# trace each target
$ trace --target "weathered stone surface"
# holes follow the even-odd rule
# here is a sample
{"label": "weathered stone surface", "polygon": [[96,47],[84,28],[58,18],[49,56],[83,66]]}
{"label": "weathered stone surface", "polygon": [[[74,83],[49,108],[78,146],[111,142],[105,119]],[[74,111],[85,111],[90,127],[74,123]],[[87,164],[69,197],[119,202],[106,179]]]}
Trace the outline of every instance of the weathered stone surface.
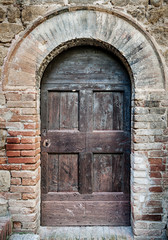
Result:
{"label": "weathered stone surface", "polygon": [[14,3],[14,0],[0,0],[0,4],[10,4]]}
{"label": "weathered stone surface", "polygon": [[132,8],[127,10],[127,12],[133,16],[133,17],[138,19],[138,20],[142,21],[146,20],[145,17],[146,11],[145,10],[145,6],[139,6],[138,8],[136,7],[132,7]]}
{"label": "weathered stone surface", "polygon": [[7,15],[8,21],[11,23],[16,23],[18,18],[20,21],[20,11],[17,7],[11,6],[8,7]]}
{"label": "weathered stone surface", "polygon": [[149,10],[148,13],[147,18],[149,22],[153,24],[157,22],[157,20],[158,22],[160,18],[163,17],[164,13],[165,10],[161,8],[162,9],[153,9],[153,8]]}
{"label": "weathered stone surface", "polygon": [[22,25],[11,23],[1,23],[0,26],[0,41],[4,43],[6,42],[10,42],[15,36],[17,34],[21,31],[23,30],[23,29]]}
{"label": "weathered stone surface", "polygon": [[[22,5],[31,5],[46,4],[63,4],[64,2],[64,0],[16,0],[19,5],[19,1]],[[79,0],[80,2],[81,4],[81,1]]]}
{"label": "weathered stone surface", "polygon": [[168,45],[167,44],[168,34],[168,27],[164,26],[155,26],[157,27],[152,27],[150,30],[151,33],[155,38],[158,43],[164,46]]}
{"label": "weathered stone surface", "polygon": [[147,6],[149,2],[149,0],[130,0],[129,3],[129,4],[134,5],[136,6],[141,5]]}
{"label": "weathered stone surface", "polygon": [[3,8],[0,7],[0,22],[4,22],[3,21],[5,18],[6,13],[5,12],[3,9]]}
{"label": "weathered stone surface", "polygon": [[7,206],[8,208],[7,200],[3,199],[5,198],[0,198],[0,216],[5,216],[7,213]]}
{"label": "weathered stone surface", "polygon": [[31,234],[14,234],[8,239],[11,240],[40,240],[40,239],[39,235]]}
{"label": "weathered stone surface", "polygon": [[154,7],[158,7],[162,4],[162,0],[150,0],[150,4],[156,6]]}
{"label": "weathered stone surface", "polygon": [[9,171],[4,171],[0,170],[0,191],[8,191],[10,186],[10,175]]}
{"label": "weathered stone surface", "polygon": [[1,46],[0,47],[0,66],[4,65],[3,64],[4,58],[6,57],[8,50],[8,48]]}
{"label": "weathered stone surface", "polygon": [[119,7],[126,6],[129,2],[129,0],[112,0],[111,3],[112,5],[117,6],[121,6]]}
{"label": "weathered stone surface", "polygon": [[22,21],[25,23],[35,20],[38,16],[42,16],[43,15],[47,12],[48,8],[47,6],[35,5],[37,6],[26,6],[23,8],[22,15]]}

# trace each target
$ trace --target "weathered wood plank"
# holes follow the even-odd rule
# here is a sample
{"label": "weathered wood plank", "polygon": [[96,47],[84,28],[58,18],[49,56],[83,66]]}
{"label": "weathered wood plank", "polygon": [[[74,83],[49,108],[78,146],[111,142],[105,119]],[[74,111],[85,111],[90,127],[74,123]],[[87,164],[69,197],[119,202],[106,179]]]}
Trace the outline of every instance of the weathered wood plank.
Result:
{"label": "weathered wood plank", "polygon": [[92,193],[92,174],[93,164],[92,157],[93,159],[92,153],[86,153],[84,152],[79,154],[79,191],[81,194]]}
{"label": "weathered wood plank", "polygon": [[113,128],[113,93],[111,92],[94,92],[94,130],[112,130]]}
{"label": "weathered wood plank", "polygon": [[61,192],[74,192],[78,191],[78,155],[76,154],[59,154],[58,179],[59,179],[58,184],[58,191]]}
{"label": "weathered wood plank", "polygon": [[48,95],[48,129],[55,130],[61,129],[60,128],[60,93],[58,92],[49,92]]}
{"label": "weathered wood plank", "polygon": [[82,132],[93,131],[93,91],[89,89],[90,90],[80,90],[80,131]]}
{"label": "weathered wood plank", "polygon": [[[47,152],[54,153],[76,153],[80,152],[85,151],[85,133],[77,132],[79,131],[56,131],[58,132],[52,131],[48,131],[46,135],[42,135],[42,150]],[[46,139],[50,142],[49,143],[46,147],[45,144],[44,145]]]}
{"label": "weathered wood plank", "polygon": [[96,192],[111,192],[112,190],[112,155],[110,154],[94,154],[94,158],[93,173],[93,191]]}
{"label": "weathered wood plank", "polygon": [[48,153],[44,152],[42,152],[41,155],[41,168],[43,175],[42,173],[41,180],[41,189],[42,193],[47,193],[48,191]]}
{"label": "weathered wood plank", "polygon": [[87,133],[86,138],[86,149],[88,152],[101,153],[122,153],[122,152],[130,149],[130,133],[128,133],[121,131],[95,131],[91,133]]}
{"label": "weathered wood plank", "polygon": [[53,191],[57,192],[58,190],[58,176],[59,162],[59,158],[58,154],[48,154],[48,175],[47,173],[48,181],[48,191],[51,192],[55,192]]}
{"label": "weathered wood plank", "polygon": [[123,176],[125,173],[123,167],[123,154],[113,154],[112,157],[112,191],[115,192],[121,192],[123,191],[123,187],[124,183],[123,182],[124,176]]}
{"label": "weathered wood plank", "polygon": [[78,192],[57,192],[59,193],[54,192],[50,192],[47,194],[42,194],[42,199],[45,201],[86,201],[84,200],[91,201],[129,201],[130,195],[129,197],[129,193],[117,192],[94,192],[91,194],[81,194]]}
{"label": "weathered wood plank", "polygon": [[42,211],[45,216],[43,219],[42,224],[43,226],[47,225],[52,226],[68,226],[83,225],[87,225],[91,226],[96,225],[118,226],[119,225],[126,226],[130,224],[130,206],[129,202],[105,202],[101,201],[97,202],[91,202],[86,201],[82,202],[81,201],[75,202],[55,202],[57,201],[49,202],[42,202]]}
{"label": "weathered wood plank", "polygon": [[123,102],[123,93],[121,92],[113,92],[113,129],[116,130],[123,130],[123,119],[124,115]]}
{"label": "weathered wood plank", "polygon": [[60,92],[60,130],[65,129],[74,129],[72,130],[78,129],[78,93],[68,92]]}

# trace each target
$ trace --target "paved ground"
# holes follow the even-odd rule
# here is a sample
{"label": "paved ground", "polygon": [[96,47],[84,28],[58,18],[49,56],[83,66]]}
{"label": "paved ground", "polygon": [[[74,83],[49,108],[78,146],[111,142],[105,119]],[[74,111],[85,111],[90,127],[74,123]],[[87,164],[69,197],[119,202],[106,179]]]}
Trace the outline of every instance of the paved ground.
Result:
{"label": "paved ground", "polygon": [[41,227],[40,230],[40,237],[39,235],[31,234],[14,234],[8,239],[11,240],[133,240],[133,236],[132,234],[131,227],[53,227],[55,228],[49,227]]}
{"label": "paved ground", "polygon": [[8,239],[11,240],[40,240],[40,236],[39,235],[31,234],[14,234]]}
{"label": "paved ground", "polygon": [[55,228],[49,227],[41,227],[40,230],[40,239],[43,240],[93,240],[133,240],[133,236],[132,234],[131,227],[53,227]]}

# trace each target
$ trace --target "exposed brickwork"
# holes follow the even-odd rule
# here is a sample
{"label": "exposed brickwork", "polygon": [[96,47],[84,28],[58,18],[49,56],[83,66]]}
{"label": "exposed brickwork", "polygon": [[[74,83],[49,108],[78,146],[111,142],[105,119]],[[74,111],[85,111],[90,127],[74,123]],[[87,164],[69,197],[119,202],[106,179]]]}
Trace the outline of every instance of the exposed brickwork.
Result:
{"label": "exposed brickwork", "polygon": [[[4,86],[0,81],[0,172],[10,172],[10,183],[7,189],[0,187],[0,200],[2,199],[3,209],[8,209],[12,216],[14,231],[36,232],[39,226],[40,210],[40,139],[39,92],[40,78],[48,62],[62,50],[74,45],[80,45],[80,41],[72,39],[82,38],[86,39],[90,38],[97,39],[97,44],[102,45],[101,40],[112,52],[111,45],[124,56],[119,55],[132,75],[133,101],[132,106],[132,137],[131,172],[131,192],[132,226],[136,239],[165,239],[165,226],[167,221],[168,201],[167,195],[168,187],[168,160],[167,156],[168,138],[167,114],[168,107],[167,78],[166,74],[168,62],[168,32],[166,24],[168,23],[168,2],[161,0],[94,1],[83,1],[83,11],[88,11],[87,32],[81,19],[87,16],[82,15],[82,11],[76,11],[75,4],[81,4],[80,0],[70,1],[43,0],[29,1],[0,0],[0,73],[4,63],[2,76]],[[45,15],[43,19],[30,27],[33,20]],[[56,12],[48,17],[46,13],[52,10]],[[50,29],[57,35],[51,35]],[[6,63],[3,62],[8,52]],[[63,7],[68,3],[69,8]],[[62,22],[66,29],[61,27]],[[64,10],[58,11],[62,6]],[[103,12],[99,9],[103,7]],[[25,29],[25,35],[22,34]]]}

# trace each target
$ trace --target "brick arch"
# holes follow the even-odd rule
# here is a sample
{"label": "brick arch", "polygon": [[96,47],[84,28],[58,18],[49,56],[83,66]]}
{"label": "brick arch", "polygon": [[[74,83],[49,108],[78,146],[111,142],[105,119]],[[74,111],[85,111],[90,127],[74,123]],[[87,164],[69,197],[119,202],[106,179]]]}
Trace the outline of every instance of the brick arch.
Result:
{"label": "brick arch", "polygon": [[[39,221],[40,211],[40,185],[39,181],[40,175],[40,137],[39,122],[39,83],[44,70],[48,62],[60,52],[67,48],[78,44],[79,46],[85,40],[91,44],[99,44],[109,48],[117,54],[125,64],[132,77],[132,81],[135,92],[140,90],[145,92],[147,89],[147,94],[143,96],[142,100],[150,100],[148,91],[157,91],[164,92],[165,88],[165,75],[162,61],[155,45],[150,36],[136,23],[132,19],[125,15],[116,11],[93,7],[65,7],[59,11],[51,13],[37,21],[13,43],[3,66],[3,89],[6,95],[7,105],[9,112],[8,119],[10,123],[15,123],[7,125],[8,136],[7,143],[7,148],[10,152],[7,163],[11,164],[10,168],[12,178],[22,178],[22,186],[11,186],[11,193],[21,193],[23,198],[9,201],[9,205],[13,218],[14,223],[20,222],[23,231],[32,231],[36,232],[40,225]],[[152,221],[161,221],[161,214],[151,215],[143,215],[142,210],[146,208],[146,203],[149,198],[148,192],[137,185],[138,180],[135,176],[132,180],[132,191],[134,192],[131,196],[132,214],[134,229],[138,228],[134,222],[143,220]],[[149,168],[148,157],[146,153],[140,153],[145,147],[139,144],[131,146],[135,151],[140,150],[131,156],[135,164],[135,168],[139,168],[138,163],[141,163],[141,170],[147,174],[144,182],[150,186],[149,177]],[[146,149],[158,150],[162,144],[156,146],[155,143],[145,144]],[[28,212],[26,219],[23,215],[22,209],[16,212],[15,207],[16,205]],[[158,101],[155,102],[145,101],[146,106],[151,105],[155,106],[159,105]],[[141,199],[137,208],[137,196],[134,196],[142,191]],[[136,127],[141,138],[143,129]],[[149,129],[148,134],[160,134],[160,132],[153,133],[153,129]]]}
{"label": "brick arch", "polygon": [[[141,26],[136,23],[129,17],[116,11],[103,9],[96,7],[71,7],[69,8],[65,8],[59,11],[51,13],[33,24],[32,27],[23,34],[13,45],[4,65],[4,72],[3,85],[4,89],[20,89],[33,88],[36,86],[36,74],[44,60],[53,50],[67,42],[74,39],[93,39],[101,41],[110,45],[117,49],[127,60],[132,71],[135,83],[135,88],[156,89],[164,89],[165,85],[165,76],[161,59],[157,50],[150,36],[145,32]],[[24,79],[24,86],[23,83],[23,77]]]}

